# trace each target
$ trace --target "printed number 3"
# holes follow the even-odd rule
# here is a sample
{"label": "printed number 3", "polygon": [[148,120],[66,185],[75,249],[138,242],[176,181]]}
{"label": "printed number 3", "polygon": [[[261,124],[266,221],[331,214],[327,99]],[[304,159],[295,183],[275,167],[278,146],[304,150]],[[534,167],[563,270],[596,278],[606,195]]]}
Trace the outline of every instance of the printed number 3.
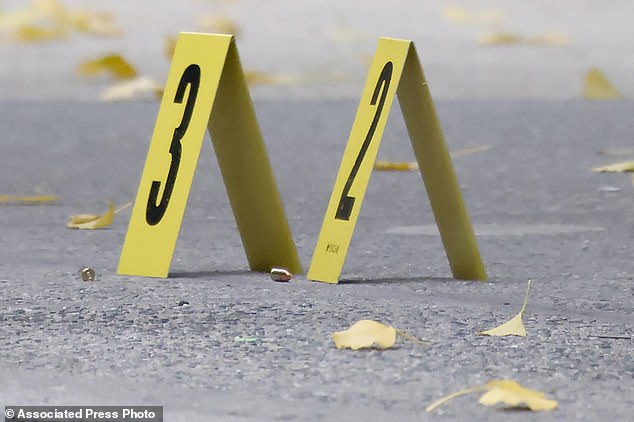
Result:
{"label": "printed number 3", "polygon": [[161,183],[160,181],[153,181],[150,189],[146,212],[146,220],[149,225],[156,225],[161,221],[167,209],[174,186],[180,163],[182,148],[181,141],[186,132],[192,116],[200,82],[200,67],[194,63],[187,67],[182,76],[179,83],[174,100],[174,103],[182,104],[187,86],[190,86],[189,92],[180,125],[174,129],[173,135],[169,150],[171,157],[171,161],[167,177],[165,183],[165,187],[160,202],[157,202]]}
{"label": "printed number 3", "polygon": [[388,91],[393,69],[393,63],[390,61],[385,64],[376,84],[370,105],[375,105],[380,92],[381,96],[372,121],[369,129],[351,171],[343,190],[336,212],[335,219],[344,220],[349,221],[354,206],[355,198],[348,195],[357,173],[373,137],[375,131],[378,124]]}

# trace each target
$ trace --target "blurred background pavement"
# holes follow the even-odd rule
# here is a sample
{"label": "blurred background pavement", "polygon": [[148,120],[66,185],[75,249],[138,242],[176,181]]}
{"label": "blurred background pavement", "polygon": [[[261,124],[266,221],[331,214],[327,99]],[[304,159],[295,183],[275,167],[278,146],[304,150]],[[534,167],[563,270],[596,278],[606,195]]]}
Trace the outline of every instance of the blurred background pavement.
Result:
{"label": "blurred background pavement", "polygon": [[94,32],[117,32],[98,35],[69,29],[59,36],[37,40],[24,29],[50,29],[50,18],[26,18],[24,12],[51,8],[52,0],[0,0],[0,99],[23,99],[49,101],[61,99],[95,100],[112,81],[106,76],[91,79],[78,75],[77,68],[84,61],[112,53],[119,54],[136,67],[140,76],[152,78],[162,87],[170,64],[165,52],[167,40],[182,31],[213,32],[235,32],[238,36],[238,46],[245,69],[254,73],[252,92],[255,97],[358,98],[379,35],[415,40],[435,99],[572,99],[581,97],[584,75],[591,68],[600,68],[625,97],[634,96],[634,29],[632,22],[634,3],[623,0],[563,0],[553,1],[465,0],[437,1],[405,0],[390,2],[372,0],[344,1],[302,0],[200,0],[132,1],[60,0],[55,2],[69,13],[88,12],[106,20],[110,28],[92,28]]}

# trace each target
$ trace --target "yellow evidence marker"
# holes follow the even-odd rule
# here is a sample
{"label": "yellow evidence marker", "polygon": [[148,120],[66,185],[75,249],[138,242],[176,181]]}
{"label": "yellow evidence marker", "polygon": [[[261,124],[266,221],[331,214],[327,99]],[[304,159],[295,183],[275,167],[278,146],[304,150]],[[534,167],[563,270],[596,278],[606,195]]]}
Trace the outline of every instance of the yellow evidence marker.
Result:
{"label": "yellow evidence marker", "polygon": [[466,210],[443,134],[414,44],[410,41],[386,38],[380,38],[336,179],[307,276],[309,280],[337,283],[340,276],[373,167],[395,94],[398,98],[402,113],[453,275],[457,279],[485,280],[486,275],[473,230]]}
{"label": "yellow evidence marker", "polygon": [[206,129],[210,132],[212,142],[251,270],[267,272],[273,267],[284,267],[294,273],[302,273],[301,266],[248,90],[233,36],[181,32],[177,42],[150,146],[120,258],[118,274],[158,277],[167,277]]}

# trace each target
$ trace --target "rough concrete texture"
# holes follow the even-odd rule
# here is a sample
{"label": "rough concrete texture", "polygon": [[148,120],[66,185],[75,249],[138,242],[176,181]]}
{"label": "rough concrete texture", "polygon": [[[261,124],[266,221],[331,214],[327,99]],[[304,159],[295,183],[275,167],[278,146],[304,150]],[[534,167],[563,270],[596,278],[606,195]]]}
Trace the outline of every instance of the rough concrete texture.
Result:
{"label": "rough concrete texture", "polygon": [[[433,220],[418,173],[375,173],[372,179],[343,275],[345,282],[337,286],[309,282],[300,277],[288,284],[272,282],[266,274],[249,273],[209,141],[204,146],[168,281],[120,276],[115,271],[130,211],[121,212],[109,230],[77,231],[64,228],[69,214],[102,211],[108,197],[120,204],[133,199],[156,113],[156,104],[21,103],[4,106],[0,124],[6,134],[1,147],[1,177],[8,192],[54,192],[63,198],[58,205],[0,207],[2,256],[0,308],[2,403],[55,404],[163,404],[168,420],[425,420],[424,406],[445,393],[499,378],[511,378],[559,400],[559,410],[537,416],[542,420],[626,420],[633,409],[632,298],[632,187],[628,174],[592,174],[589,168],[616,160],[600,151],[628,148],[633,104],[629,101],[594,103],[570,102],[439,102],[439,110],[451,150],[488,143],[490,150],[455,158],[456,168],[490,276],[488,283],[452,281],[439,238],[432,233]],[[308,264],[356,104],[351,101],[259,101],[256,107],[304,266]],[[329,336],[360,319],[376,319],[431,341],[427,347],[403,341],[389,351],[339,351],[331,342]],[[528,419],[530,415],[493,410],[477,405],[475,397],[463,397],[438,410],[456,420]],[[496,326],[518,313],[528,278],[534,281],[525,318],[528,337],[492,338],[475,335],[478,331]],[[413,156],[396,106],[379,154],[382,159],[407,160]],[[85,265],[97,271],[95,282],[82,282],[76,272]],[[258,337],[256,342],[239,342],[235,337]]]}

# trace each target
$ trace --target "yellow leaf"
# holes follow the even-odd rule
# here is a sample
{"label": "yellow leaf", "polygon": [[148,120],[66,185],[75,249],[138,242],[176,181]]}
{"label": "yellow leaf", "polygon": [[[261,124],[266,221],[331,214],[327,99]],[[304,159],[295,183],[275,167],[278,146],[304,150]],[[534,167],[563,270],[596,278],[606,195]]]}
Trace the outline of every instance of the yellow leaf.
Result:
{"label": "yellow leaf", "polygon": [[245,70],[247,71],[244,72],[246,81],[249,85],[288,85],[300,83],[301,79],[297,77],[292,75],[288,75]]}
{"label": "yellow leaf", "polygon": [[498,45],[518,45],[555,47],[567,45],[570,43],[570,38],[567,34],[559,32],[554,32],[528,37],[521,36],[512,32],[501,31],[499,32],[491,32],[483,34],[479,37],[478,42],[483,45],[495,46]]}
{"label": "yellow leaf", "polygon": [[130,64],[121,56],[117,54],[109,54],[93,60],[86,61],[80,64],[78,71],[82,76],[94,76],[101,73],[107,72],[117,79],[130,79],[136,77],[137,73],[135,68]]}
{"label": "yellow leaf", "polygon": [[583,98],[590,100],[606,100],[619,98],[622,96],[607,78],[602,71],[596,68],[592,68],[585,74],[584,83]]}
{"label": "yellow leaf", "polygon": [[478,402],[489,407],[501,402],[511,408],[519,408],[526,407],[533,411],[543,411],[555,409],[558,405],[557,401],[546,398],[544,393],[526,388],[512,380],[491,380],[484,385],[465,389],[445,396],[426,407],[426,412],[430,412],[446,402],[456,397],[475,392],[486,391]]}
{"label": "yellow leaf", "polygon": [[123,34],[123,30],[114,23],[114,18],[111,13],[103,12],[97,12],[93,13],[84,11],[77,11],[75,12],[67,12],[65,18],[66,24],[78,31],[94,35],[107,36],[120,36]]}
{"label": "yellow leaf", "polygon": [[519,44],[523,43],[523,40],[519,35],[508,32],[495,32],[493,33],[487,33],[480,36],[478,40],[480,44],[487,45],[510,45]]}
{"label": "yellow leaf", "polygon": [[365,348],[385,349],[390,348],[395,344],[397,332],[393,327],[385,325],[375,321],[369,320],[361,320],[351,326],[348,330],[336,332],[332,335],[332,339],[338,349],[347,348],[354,350]]}
{"label": "yellow leaf", "polygon": [[503,324],[499,326],[489,330],[484,331],[479,333],[479,335],[498,336],[507,336],[512,335],[526,337],[526,331],[522,321],[523,314],[527,305],[529,293],[531,285],[531,281],[529,279],[524,302],[522,307],[518,314],[510,320]]}
{"label": "yellow leaf", "polygon": [[457,158],[477,153],[485,151],[491,148],[491,145],[487,144],[483,144],[481,145],[477,145],[472,147],[468,147],[462,148],[452,152],[451,154],[453,158]]}
{"label": "yellow leaf", "polygon": [[539,35],[535,36],[527,39],[527,44],[538,46],[564,46],[570,44],[570,38],[567,34],[560,32],[552,32]]}
{"label": "yellow leaf", "polygon": [[626,161],[605,166],[593,168],[592,171],[601,173],[606,172],[634,172],[634,161]]}
{"label": "yellow leaf", "polygon": [[503,14],[500,10],[494,9],[485,10],[480,12],[473,12],[456,5],[451,5],[444,8],[442,14],[447,21],[460,24],[491,24],[500,23],[504,18]]}
{"label": "yellow leaf", "polygon": [[16,41],[23,42],[36,42],[54,40],[63,39],[67,37],[67,33],[63,28],[55,27],[45,27],[29,25],[22,25],[15,30],[13,37]]}
{"label": "yellow leaf", "polygon": [[374,169],[378,171],[410,171],[418,169],[418,162],[396,162],[377,160],[374,165]]}
{"label": "yellow leaf", "polygon": [[33,13],[29,10],[15,10],[13,11],[0,11],[0,29],[11,29],[25,25],[30,24],[33,20]]}
{"label": "yellow leaf", "polygon": [[0,195],[0,204],[8,204],[27,205],[31,205],[49,203],[58,201],[59,197],[52,195],[33,195],[29,196],[7,195]]}
{"label": "yellow leaf", "polygon": [[155,98],[160,98],[163,87],[155,81],[149,78],[142,77],[129,81],[124,81],[107,88],[101,93],[100,98],[103,101],[115,101],[135,99],[144,94],[150,93]]}
{"label": "yellow leaf", "polygon": [[[374,166],[374,170],[381,171],[412,171],[418,169],[418,162],[394,162],[390,161],[376,160]],[[491,145],[485,144],[463,148],[452,152],[451,154],[453,158],[457,158],[485,151],[491,148]]]}
{"label": "yellow leaf", "polygon": [[71,216],[67,226],[68,228],[79,229],[97,229],[110,226],[113,222],[115,211],[113,202],[109,200],[109,207],[107,212],[102,215],[83,214]]}
{"label": "yellow leaf", "polygon": [[488,391],[479,399],[479,403],[488,406],[492,406],[501,403],[513,408],[522,407],[527,407],[533,411],[542,411],[555,409],[558,405],[557,401],[546,398],[544,393],[539,391],[529,389],[524,387],[512,380],[491,380],[486,384]]}

